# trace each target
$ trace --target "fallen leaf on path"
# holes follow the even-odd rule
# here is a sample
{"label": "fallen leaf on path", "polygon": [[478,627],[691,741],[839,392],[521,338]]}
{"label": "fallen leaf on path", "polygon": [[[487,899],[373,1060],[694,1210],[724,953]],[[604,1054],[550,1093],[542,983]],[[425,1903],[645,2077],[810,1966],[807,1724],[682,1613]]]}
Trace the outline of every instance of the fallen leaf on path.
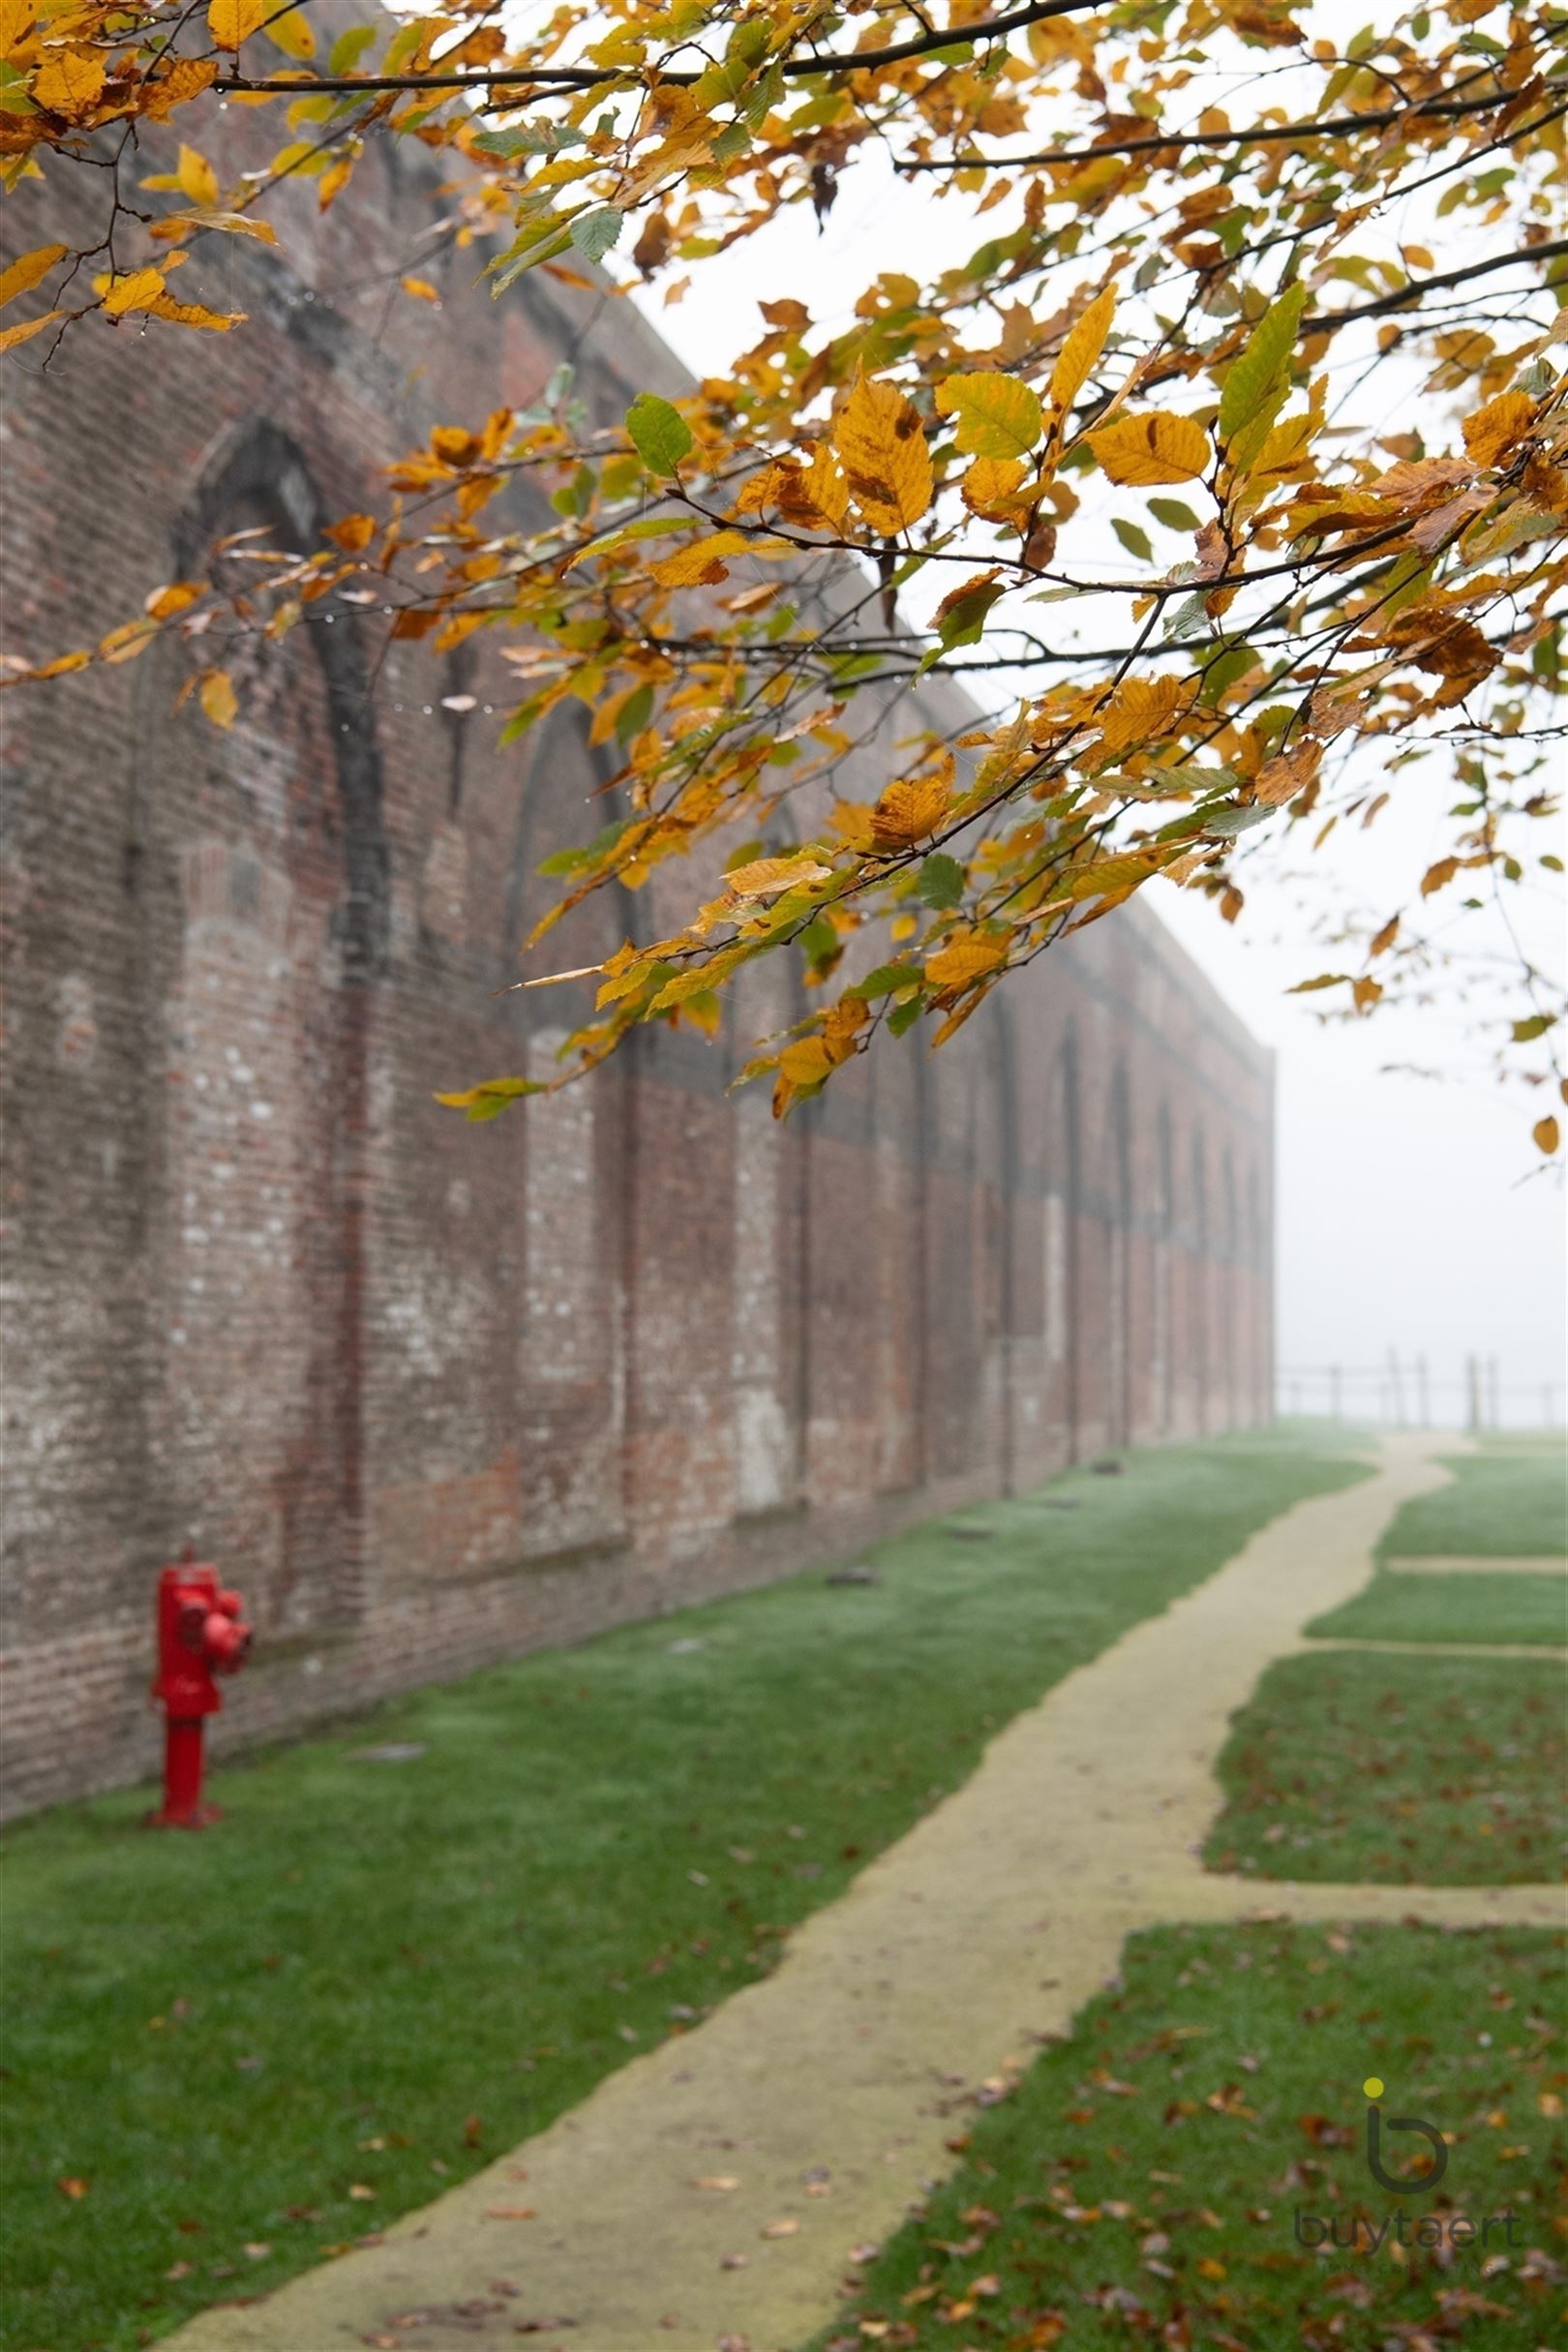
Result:
{"label": "fallen leaf on path", "polygon": [[486,2209],[485,2217],[499,2220],[526,2220],[535,2217],[535,2209],[529,2206],[506,2206]]}

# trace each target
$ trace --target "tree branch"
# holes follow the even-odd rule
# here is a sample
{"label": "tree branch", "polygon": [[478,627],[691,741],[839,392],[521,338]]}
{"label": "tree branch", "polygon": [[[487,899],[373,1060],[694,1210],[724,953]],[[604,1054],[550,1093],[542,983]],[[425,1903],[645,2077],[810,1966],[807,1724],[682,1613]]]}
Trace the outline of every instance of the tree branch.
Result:
{"label": "tree branch", "polygon": [[1345,310],[1303,317],[1300,332],[1334,331],[1351,321],[1387,314],[1419,302],[1431,289],[1458,285],[1523,261],[1545,260],[1568,255],[1568,237],[1500,254],[1463,267],[1431,275],[1390,294]]}
{"label": "tree branch", "polygon": [[[1101,160],[1108,156],[1128,156],[1179,149],[1216,149],[1331,136],[1432,117],[1452,118],[1501,107],[1519,100],[1525,92],[1508,90],[1464,100],[1432,100],[1372,112],[1220,132],[1152,135],[1117,141],[1107,141],[1019,156],[974,157],[903,163],[898,168],[910,172],[995,170]],[[1539,84],[1543,90],[1568,87],[1560,76]]]}
{"label": "tree branch", "polygon": [[[445,75],[437,73],[354,76],[282,75],[260,79],[236,75],[221,77],[212,85],[217,90],[283,94],[481,88],[514,85],[524,88],[595,89],[613,87],[693,87],[702,76],[695,72],[662,73],[656,66],[640,69],[512,67],[471,69]],[[1100,0],[1035,0],[1033,4],[995,18],[961,27],[928,32],[881,49],[821,57],[790,57],[779,62],[778,69],[787,77],[807,79],[829,75],[853,74],[1000,38],[1040,21],[1074,14],[1091,13]]]}

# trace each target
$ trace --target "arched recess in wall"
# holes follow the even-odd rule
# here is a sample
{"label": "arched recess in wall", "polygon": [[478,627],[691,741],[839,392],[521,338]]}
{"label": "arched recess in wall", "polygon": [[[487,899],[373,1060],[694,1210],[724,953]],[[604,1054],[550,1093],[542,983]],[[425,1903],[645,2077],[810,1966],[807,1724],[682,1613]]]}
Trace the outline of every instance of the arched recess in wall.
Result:
{"label": "arched recess in wall", "polygon": [[1238,1317],[1241,1287],[1238,1271],[1239,1239],[1237,1191],[1232,1153],[1228,1142],[1221,1154],[1222,1259],[1221,1277],[1221,1336],[1222,1399],[1225,1427],[1233,1427],[1238,1419]]}
{"label": "arched recess in wall", "polygon": [[[636,1152],[631,1128],[636,1038],[606,1064],[558,1092],[530,1097],[522,1105],[517,1200],[521,1266],[515,1354],[519,1476],[519,1548],[524,1557],[545,1558],[621,1543],[627,1534],[626,1465],[633,1347],[629,1264],[635,1210]],[[514,967],[519,944],[558,895],[560,882],[538,872],[544,859],[580,844],[618,812],[605,790],[613,764],[589,746],[587,710],[570,702],[558,708],[537,731],[521,787],[502,914],[501,953]],[[590,981],[517,993],[524,1074],[540,1080],[558,1074],[563,1041],[593,1010]],[[632,933],[630,909],[619,884],[593,892],[549,933],[549,968],[571,969],[599,963]]]}
{"label": "arched recess in wall", "polygon": [[[166,675],[148,665],[142,767],[132,811],[129,878],[148,897],[142,928],[144,1035],[163,1040],[166,1084],[147,1087],[150,1296],[171,1302],[166,1327],[150,1334],[148,1438],[167,1541],[186,1533],[220,1559],[271,1634],[353,1620],[364,1609],[369,1097],[375,993],[387,950],[388,876],[380,765],[363,641],[353,610],[324,599],[281,640],[249,636],[224,652],[241,706],[229,731],[165,714]],[[311,545],[325,514],[302,452],[274,423],[255,418],[227,433],[209,458],[173,533],[177,576],[226,568],[217,541],[262,527],[286,549]]]}
{"label": "arched recess in wall", "polygon": [[743,1067],[765,1040],[789,1029],[805,1010],[799,972],[784,951],[757,959],[738,973],[726,1005],[726,1049],[733,1117],[731,1347],[734,1510],[739,1519],[756,1519],[799,1504],[804,1493],[809,1408],[810,1242],[808,1223],[809,1131],[804,1119],[779,1122],[772,1117],[770,1088],[765,1079],[734,1087]]}
{"label": "arched recess in wall", "polygon": [[1201,1433],[1210,1426],[1210,1367],[1211,1278],[1209,1252],[1209,1221],[1204,1142],[1201,1127],[1193,1129],[1191,1152],[1191,1239],[1189,1258],[1190,1342],[1195,1401],[1195,1426]]}
{"label": "arched recess in wall", "polygon": [[1108,1105],[1110,1198],[1107,1223],[1109,1375],[1107,1402],[1111,1442],[1120,1447],[1131,1445],[1133,1428],[1131,1252],[1132,1198],[1131,1113],[1125,1066],[1119,1063],[1112,1077]]}
{"label": "arched recess in wall", "polygon": [[995,1272],[998,1299],[998,1337],[1000,1394],[1000,1466],[1003,1493],[1014,1492],[1017,1456],[1015,1349],[1017,1300],[1017,1251],[1018,1175],[1020,1152],[1015,1033],[1012,1004],[1001,991],[990,999],[985,1017],[994,1037],[994,1057],[1000,1117],[1001,1160],[994,1176]]}
{"label": "arched recess in wall", "polygon": [[1082,1342],[1081,1292],[1082,1151],[1077,1042],[1070,1024],[1059,1048],[1051,1075],[1047,1185],[1044,1206],[1044,1273],[1045,1342],[1048,1418],[1065,1432],[1069,1459],[1076,1459],[1080,1449],[1082,1388],[1079,1358]]}
{"label": "arched recess in wall", "polygon": [[1157,1232],[1154,1247],[1152,1312],[1155,1402],[1158,1426],[1162,1434],[1170,1431],[1173,1418],[1173,1378],[1174,1324],[1173,1275],[1175,1202],[1174,1144],[1168,1103],[1161,1101],[1157,1126],[1158,1181]]}

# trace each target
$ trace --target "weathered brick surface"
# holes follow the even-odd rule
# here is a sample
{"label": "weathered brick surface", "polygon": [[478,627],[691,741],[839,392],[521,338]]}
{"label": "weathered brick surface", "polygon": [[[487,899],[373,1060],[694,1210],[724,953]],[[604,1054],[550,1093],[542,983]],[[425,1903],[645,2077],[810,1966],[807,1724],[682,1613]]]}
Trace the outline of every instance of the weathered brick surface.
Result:
{"label": "weathered brick surface", "polygon": [[[441,712],[443,692],[504,699],[488,652],[439,661],[339,606],[270,648],[225,647],[245,709],[226,737],[173,704],[179,674],[163,651],[7,701],[3,915],[9,962],[5,1111],[5,1810],[14,1813],[146,1771],[158,1737],[146,1702],[154,1570],[189,1538],[246,1591],[262,1639],[217,1729],[221,1745],[256,1740],[499,1656],[753,1582],[1101,1448],[1261,1420],[1270,1409],[1271,1063],[1146,912],[1131,909],[1037,966],[936,1058],[915,1037],[884,1047],[781,1131],[760,1101],[725,1093],[751,1039],[791,1017],[789,977],[762,973],[720,1041],[649,1035],[585,1089],[474,1130],[434,1105],[437,1087],[544,1062],[575,1005],[498,995],[540,892],[539,858],[590,826],[606,770],[566,719],[502,754],[487,712]],[[598,414],[680,377],[645,326],[540,279],[492,306],[467,256],[420,254],[433,204],[424,166],[377,155],[323,220],[309,190],[286,196],[290,264],[233,239],[186,273],[251,315],[227,339],[97,326],[40,375],[29,351],[8,365],[4,575],[9,641],[35,657],[94,638],[226,532],[263,522],[296,543],[321,515],[371,503],[378,469],[431,423],[533,399],[569,345]],[[630,928],[631,910],[604,897],[564,927],[561,960],[588,963]],[[13,201],[18,246],[71,231],[27,185]],[[446,295],[438,319],[384,290],[414,260]],[[956,727],[962,706],[928,682],[916,710]]]}

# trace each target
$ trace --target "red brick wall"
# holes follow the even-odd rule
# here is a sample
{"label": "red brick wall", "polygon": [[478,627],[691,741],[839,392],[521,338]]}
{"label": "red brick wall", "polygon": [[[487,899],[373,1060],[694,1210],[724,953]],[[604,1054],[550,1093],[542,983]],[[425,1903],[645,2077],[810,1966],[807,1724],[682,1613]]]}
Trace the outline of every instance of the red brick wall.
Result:
{"label": "red brick wall", "polygon": [[[581,1091],[473,1129],[435,1106],[436,1088],[542,1062],[574,1006],[501,995],[549,850],[582,833],[605,772],[568,721],[502,754],[490,712],[442,713],[455,670],[338,607],[268,648],[224,647],[245,705],[229,736],[172,707],[179,674],[164,651],[7,700],[3,871],[8,980],[5,1087],[5,1809],[13,1813],[145,1772],[157,1750],[146,1700],[154,1570],[189,1538],[246,1591],[262,1639],[218,1727],[222,1742],[249,1741],[493,1658],[775,1575],[959,1499],[1035,1479],[1077,1454],[1264,1419],[1270,1408],[1271,1063],[1146,912],[1131,909],[1036,967],[936,1058],[914,1037],[885,1046],[783,1130],[727,1088],[752,1038],[790,1017],[789,977],[760,974],[721,1040],[653,1033]],[[94,324],[41,373],[30,349],[7,364],[5,579],[9,642],[36,658],[95,638],[225,532],[265,520],[297,542],[319,516],[375,500],[377,471],[430,423],[532,399],[569,344],[595,412],[614,417],[638,388],[679,386],[675,363],[623,304],[598,309],[541,278],[493,306],[468,256],[425,256],[432,175],[406,158],[376,158],[323,222],[310,191],[286,194],[289,261],[232,238],[187,273],[251,315],[226,339]],[[589,962],[631,924],[608,898],[573,918],[561,960]],[[27,184],[12,201],[19,248],[74,228]],[[439,319],[384,292],[414,259],[446,295]],[[494,708],[505,689],[481,650],[461,682]],[[928,681],[916,711],[955,728],[963,706]]]}

